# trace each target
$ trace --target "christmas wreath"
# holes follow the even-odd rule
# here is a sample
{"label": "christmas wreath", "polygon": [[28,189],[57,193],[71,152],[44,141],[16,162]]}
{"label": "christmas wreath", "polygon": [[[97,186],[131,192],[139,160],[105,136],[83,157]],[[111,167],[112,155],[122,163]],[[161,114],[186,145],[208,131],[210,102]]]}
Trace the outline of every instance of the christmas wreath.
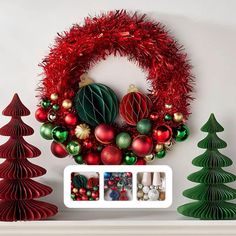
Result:
{"label": "christmas wreath", "polygon": [[[112,164],[142,165],[157,158],[163,158],[174,141],[184,141],[190,133],[185,123],[189,114],[188,106],[191,99],[192,81],[191,68],[182,49],[161,24],[151,21],[144,15],[130,14],[123,10],[110,12],[99,17],[87,17],[83,26],[75,25],[67,32],[58,35],[55,44],[41,64],[44,71],[40,87],[40,103],[35,115],[37,120],[43,123],[40,129],[42,137],[52,141],[51,150],[54,155],[61,158],[71,154],[78,164],[96,165],[101,164],[107,165]],[[131,84],[128,92],[122,99],[117,97],[114,91],[106,85],[95,82],[86,74],[97,62],[105,59],[110,55],[125,57],[139,65],[147,74],[147,80],[151,85],[150,93],[146,94]],[[118,115],[124,120],[123,125],[118,125],[115,121]]]}

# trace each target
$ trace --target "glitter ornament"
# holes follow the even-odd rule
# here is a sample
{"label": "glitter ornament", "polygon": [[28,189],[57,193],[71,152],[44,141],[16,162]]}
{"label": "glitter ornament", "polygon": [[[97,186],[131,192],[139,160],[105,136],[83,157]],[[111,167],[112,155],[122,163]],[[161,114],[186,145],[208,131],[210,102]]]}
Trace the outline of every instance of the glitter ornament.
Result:
{"label": "glitter ornament", "polygon": [[90,134],[91,131],[89,126],[86,124],[79,124],[81,125],[77,125],[75,129],[75,133],[76,137],[83,140],[84,139],[85,139],[89,138]]}
{"label": "glitter ornament", "polygon": [[119,165],[121,163],[122,159],[122,153],[120,149],[114,146],[108,145],[110,146],[107,146],[102,150],[101,155],[101,159],[103,164],[108,165]]}

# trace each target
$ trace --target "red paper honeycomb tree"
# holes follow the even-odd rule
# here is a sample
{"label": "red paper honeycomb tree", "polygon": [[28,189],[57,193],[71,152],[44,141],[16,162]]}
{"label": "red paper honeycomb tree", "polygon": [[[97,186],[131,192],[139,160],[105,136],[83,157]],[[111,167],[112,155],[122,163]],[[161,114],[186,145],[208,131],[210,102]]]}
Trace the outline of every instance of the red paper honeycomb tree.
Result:
{"label": "red paper honeycomb tree", "polygon": [[44,175],[47,170],[28,161],[27,158],[33,158],[39,156],[41,153],[39,149],[26,142],[23,138],[23,136],[28,136],[33,134],[34,130],[22,121],[21,116],[27,116],[31,113],[21,102],[17,94],[15,94],[10,104],[2,112],[3,115],[12,117],[9,123],[0,128],[0,135],[7,136],[11,136],[7,142],[0,146],[0,158],[5,158],[6,160],[0,164],[0,178],[3,178],[0,182],[0,220],[3,221],[32,220],[37,220],[46,218],[52,216],[57,213],[58,210],[56,206],[45,202],[34,200],[34,198],[39,198],[47,195],[53,192],[51,188],[35,181],[30,178],[32,178]]}

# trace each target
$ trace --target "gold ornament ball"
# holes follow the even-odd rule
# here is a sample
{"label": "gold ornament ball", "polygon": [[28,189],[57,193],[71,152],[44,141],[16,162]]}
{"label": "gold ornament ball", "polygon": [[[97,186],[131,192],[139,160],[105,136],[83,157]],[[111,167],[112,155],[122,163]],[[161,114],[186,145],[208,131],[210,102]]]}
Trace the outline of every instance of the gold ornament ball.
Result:
{"label": "gold ornament ball", "polygon": [[164,146],[163,144],[156,144],[155,148],[155,152],[159,152],[159,151],[163,150]]}
{"label": "gold ornament ball", "polygon": [[164,201],[165,199],[165,192],[160,192],[159,195],[159,200]]}
{"label": "gold ornament ball", "polygon": [[155,158],[156,157],[152,154],[145,156],[144,159],[146,162],[152,162]]}
{"label": "gold ornament ball", "polygon": [[143,191],[138,191],[137,193],[137,197],[140,198],[142,198],[144,195]]}
{"label": "gold ornament ball", "polygon": [[170,140],[169,142],[164,144],[164,145],[167,150],[171,150],[172,148],[173,144]]}
{"label": "gold ornament ball", "polygon": [[69,99],[65,99],[64,101],[63,99],[62,106],[64,109],[70,109],[72,106],[72,101]]}
{"label": "gold ornament ball", "polygon": [[58,98],[58,94],[54,93],[50,95],[50,98],[52,101],[56,101]]}
{"label": "gold ornament ball", "polygon": [[76,125],[75,133],[76,137],[80,139],[87,139],[89,136],[91,131],[89,126],[86,124],[81,124],[77,126]]}
{"label": "gold ornament ball", "polygon": [[78,189],[77,188],[73,188],[72,191],[73,193],[77,193],[78,191]]}
{"label": "gold ornament ball", "polygon": [[167,109],[171,109],[172,108],[172,104],[165,104],[165,108]]}
{"label": "gold ornament ball", "polygon": [[174,121],[178,123],[184,120],[182,119],[184,118],[182,113],[178,112],[176,112],[175,114],[174,112],[173,119]]}

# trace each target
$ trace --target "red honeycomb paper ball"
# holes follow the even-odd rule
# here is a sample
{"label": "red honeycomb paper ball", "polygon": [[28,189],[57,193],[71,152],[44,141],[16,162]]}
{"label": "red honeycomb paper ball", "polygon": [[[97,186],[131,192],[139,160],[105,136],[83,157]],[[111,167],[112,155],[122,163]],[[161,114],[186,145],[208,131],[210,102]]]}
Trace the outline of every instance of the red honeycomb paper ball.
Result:
{"label": "red honeycomb paper ball", "polygon": [[127,124],[131,125],[133,126],[137,124],[137,122],[144,118],[147,118],[149,115],[151,107],[151,100],[145,95],[140,92],[130,92],[124,96],[121,101],[119,110],[120,114]]}

